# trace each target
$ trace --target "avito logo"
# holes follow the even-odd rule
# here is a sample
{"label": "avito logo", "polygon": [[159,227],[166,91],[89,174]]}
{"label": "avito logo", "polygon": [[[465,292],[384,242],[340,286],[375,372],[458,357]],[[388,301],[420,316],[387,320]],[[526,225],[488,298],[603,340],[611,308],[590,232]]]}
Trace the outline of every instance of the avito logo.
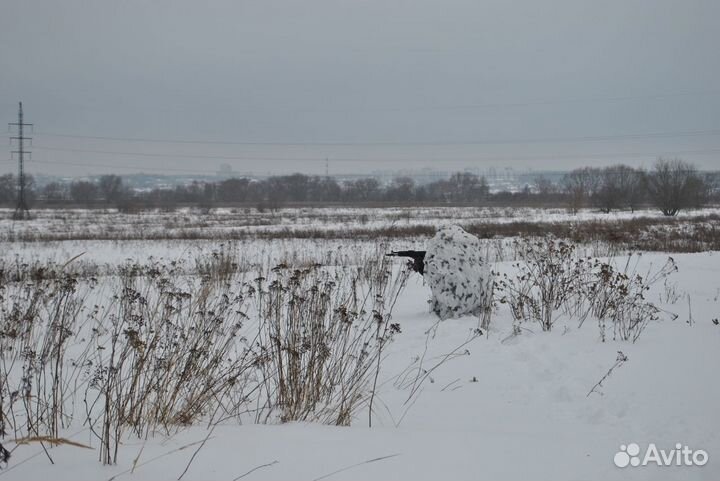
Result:
{"label": "avito logo", "polygon": [[640,447],[637,443],[628,443],[630,444],[620,446],[620,450],[614,455],[614,463],[619,467],[623,468],[629,466],[635,467],[640,466],[646,466],[649,464],[655,464],[658,466],[703,466],[707,463],[709,458],[707,452],[703,450],[694,450],[679,443],[675,444],[675,449],[666,450],[660,449],[653,443],[650,443],[642,456]]}

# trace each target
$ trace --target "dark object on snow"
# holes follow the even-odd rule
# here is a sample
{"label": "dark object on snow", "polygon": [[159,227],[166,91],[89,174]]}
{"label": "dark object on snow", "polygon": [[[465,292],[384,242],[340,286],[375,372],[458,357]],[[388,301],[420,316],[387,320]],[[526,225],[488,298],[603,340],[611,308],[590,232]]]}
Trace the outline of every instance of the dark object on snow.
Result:
{"label": "dark object on snow", "polygon": [[5,464],[7,465],[11,456],[11,454],[1,443],[0,446],[0,464]]}
{"label": "dark object on snow", "polygon": [[413,263],[412,267],[414,271],[419,273],[423,276],[425,266],[424,262],[426,251],[405,250],[407,251],[394,251],[385,255],[389,256],[402,257],[407,257],[412,259]]}

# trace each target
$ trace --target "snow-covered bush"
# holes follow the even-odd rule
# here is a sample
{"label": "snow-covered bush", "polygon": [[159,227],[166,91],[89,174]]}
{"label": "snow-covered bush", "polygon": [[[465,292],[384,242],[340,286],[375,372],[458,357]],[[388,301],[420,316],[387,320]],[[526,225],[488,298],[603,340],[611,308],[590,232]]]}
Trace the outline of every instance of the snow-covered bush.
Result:
{"label": "snow-covered bush", "polygon": [[504,274],[496,281],[499,303],[508,305],[516,325],[524,321],[538,322],[544,331],[549,331],[560,316],[565,315],[578,320],[581,326],[590,315],[598,320],[602,341],[606,339],[607,323],[611,323],[614,339],[636,341],[648,323],[659,318],[663,311],[645,298],[645,293],[654,284],[677,270],[672,257],[659,270],[640,275],[637,266],[638,256],[630,256],[622,268],[618,268],[613,261],[587,257],[577,257],[575,244],[548,238],[541,240],[516,240],[516,249],[522,260],[514,264],[515,271],[512,275]]}
{"label": "snow-covered bush", "polygon": [[515,273],[510,276],[504,274],[497,279],[500,303],[509,305],[513,317],[516,321],[529,320],[539,323],[543,331],[549,331],[559,314],[571,307],[571,302],[578,289],[577,279],[583,267],[575,258],[575,246],[565,242],[548,239],[534,241],[522,240],[515,241],[515,248],[522,261],[515,263]]}
{"label": "snow-covered bush", "polygon": [[646,298],[647,291],[656,283],[678,270],[674,261],[671,257],[659,270],[642,275],[638,273],[637,262],[640,256],[630,256],[623,267],[619,268],[610,262],[604,262],[597,259],[587,260],[585,264],[590,273],[589,280],[582,285],[582,295],[589,300],[587,313],[598,319],[602,341],[606,339],[607,320],[612,324],[613,339],[629,340],[635,342],[649,322],[659,319],[663,311]]}
{"label": "snow-covered bush", "polygon": [[468,315],[483,317],[486,326],[492,299],[493,277],[487,261],[483,258],[480,242],[478,238],[464,231],[460,226],[452,226],[442,227],[428,243],[426,249],[424,276],[432,292],[431,310],[442,319]]}

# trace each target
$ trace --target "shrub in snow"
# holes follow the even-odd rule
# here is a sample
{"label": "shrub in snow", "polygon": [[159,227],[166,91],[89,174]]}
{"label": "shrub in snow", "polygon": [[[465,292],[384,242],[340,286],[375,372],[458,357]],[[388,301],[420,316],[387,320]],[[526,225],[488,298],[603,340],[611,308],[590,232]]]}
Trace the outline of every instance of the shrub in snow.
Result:
{"label": "shrub in snow", "polygon": [[516,251],[522,260],[514,265],[516,271],[513,276],[504,275],[497,281],[502,295],[499,302],[509,304],[514,321],[529,320],[538,322],[544,331],[550,331],[562,307],[565,312],[574,311],[578,308],[576,296],[579,287],[578,280],[583,277],[584,265],[575,258],[575,246],[565,242],[547,239],[538,241],[515,241]]}
{"label": "shrub in snow", "polygon": [[[426,251],[424,276],[432,292],[431,308],[442,320],[465,315],[487,316],[492,302],[492,292],[493,280],[487,261],[481,256],[480,239],[464,231],[460,226],[452,226],[442,227],[429,242]],[[487,324],[486,317],[483,324]]]}
{"label": "shrub in snow", "polygon": [[288,269],[283,266],[273,269],[266,279],[258,280],[258,289],[264,297],[259,309],[258,352],[259,377],[263,380],[258,404],[264,407],[264,419],[269,420],[278,415],[280,422],[309,421],[348,426],[359,409],[367,406],[371,417],[376,382],[384,355],[384,348],[400,330],[400,324],[390,322],[393,307],[405,284],[409,270],[393,275],[386,257],[380,257],[379,261],[366,263],[361,271],[341,270],[334,272],[315,266],[303,269]]}
{"label": "shrub in snow", "polygon": [[648,323],[659,318],[663,311],[646,299],[645,295],[651,286],[677,270],[671,257],[662,268],[655,272],[649,271],[642,276],[638,271],[639,256],[629,256],[623,268],[616,266],[614,262],[591,258],[577,257],[575,245],[548,238],[541,240],[520,240],[515,242],[515,247],[521,261],[513,265],[515,271],[512,275],[504,274],[498,278],[499,303],[508,304],[515,323],[515,332],[519,332],[519,323],[528,320],[539,323],[544,331],[549,331],[561,314],[577,318],[581,326],[588,315],[597,318],[600,329],[601,339],[605,340],[609,321],[614,339],[636,341]]}
{"label": "shrub in snow", "polygon": [[638,271],[639,254],[632,263],[633,256],[629,257],[623,268],[596,259],[592,262],[588,261],[585,266],[591,271],[592,281],[585,284],[584,292],[590,304],[588,312],[598,319],[601,333],[601,340],[606,340],[606,320],[612,323],[613,339],[629,340],[635,342],[649,322],[658,320],[664,311],[646,299],[646,294],[652,285],[677,271],[677,266],[670,256],[666,263],[656,272],[649,271],[642,274]]}

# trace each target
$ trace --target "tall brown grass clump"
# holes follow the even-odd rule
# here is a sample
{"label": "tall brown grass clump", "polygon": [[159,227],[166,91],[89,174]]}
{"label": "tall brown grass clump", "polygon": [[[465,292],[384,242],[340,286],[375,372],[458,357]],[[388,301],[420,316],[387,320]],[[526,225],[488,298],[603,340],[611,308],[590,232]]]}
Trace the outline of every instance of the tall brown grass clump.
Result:
{"label": "tall brown grass clump", "polygon": [[367,262],[360,268],[324,269],[316,266],[300,269],[276,268],[265,278],[258,278],[259,349],[258,361],[262,375],[265,400],[264,420],[275,416],[282,422],[299,420],[348,425],[358,409],[371,403],[375,380],[386,348],[396,334],[400,333],[400,325],[392,322],[392,309],[407,280],[409,271],[405,270],[395,275],[384,257],[380,256],[378,261]]}
{"label": "tall brown grass clump", "polygon": [[202,423],[214,424],[226,420],[269,422],[303,420],[348,426],[360,408],[370,406],[386,349],[401,327],[392,321],[392,309],[407,279],[408,270],[394,271],[382,255],[359,257],[357,265],[325,266],[305,262],[269,267],[267,261],[252,265],[230,250],[222,248],[197,261],[194,273],[178,262],[125,263],[111,275],[96,277],[71,273],[66,266],[16,265],[10,275],[0,275],[0,434],[51,443],[76,422],[88,427],[99,442],[99,459],[106,464],[117,463],[119,446],[128,435],[144,438],[158,432],[169,435],[181,427]]}

